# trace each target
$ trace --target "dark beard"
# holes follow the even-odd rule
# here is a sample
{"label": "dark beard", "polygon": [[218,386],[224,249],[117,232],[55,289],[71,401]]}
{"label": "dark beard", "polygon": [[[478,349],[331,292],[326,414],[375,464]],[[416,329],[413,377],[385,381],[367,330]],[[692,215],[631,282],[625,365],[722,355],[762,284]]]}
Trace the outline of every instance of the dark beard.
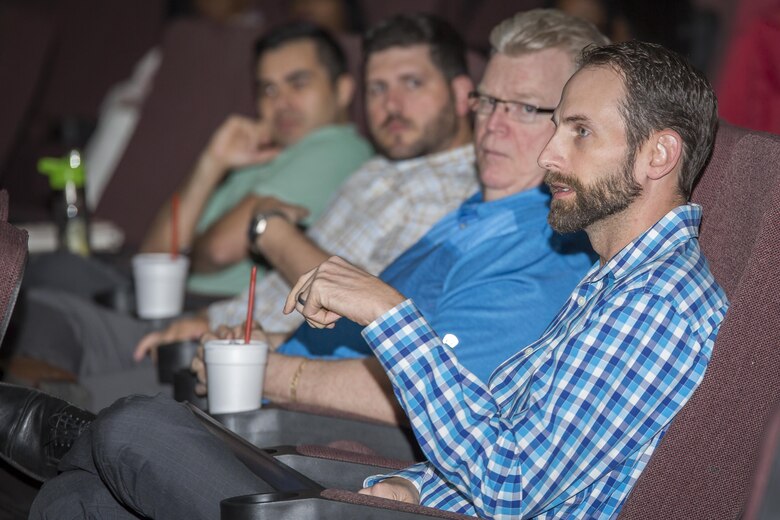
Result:
{"label": "dark beard", "polygon": [[642,192],[642,187],[633,179],[631,162],[627,158],[622,167],[622,171],[618,171],[601,178],[586,186],[575,177],[558,172],[548,170],[543,181],[548,185],[559,183],[569,186],[576,193],[571,201],[552,199],[548,218],[548,222],[553,229],[561,233],[569,233],[582,230],[596,222],[625,210]]}

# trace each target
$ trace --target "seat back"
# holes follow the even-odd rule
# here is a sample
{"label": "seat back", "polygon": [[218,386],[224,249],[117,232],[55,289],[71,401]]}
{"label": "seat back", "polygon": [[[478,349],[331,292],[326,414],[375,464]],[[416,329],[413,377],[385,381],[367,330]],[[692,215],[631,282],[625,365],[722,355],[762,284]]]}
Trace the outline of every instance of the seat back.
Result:
{"label": "seat back", "polygon": [[259,27],[217,25],[206,20],[185,19],[173,23],[166,31],[162,45],[162,61],[150,93],[143,106],[137,127],[95,211],[95,215],[114,222],[122,228],[128,246],[139,246],[159,209],[188,175],[213,132],[232,112],[251,116],[256,115],[252,92],[254,69],[252,63],[253,43],[260,31]]}
{"label": "seat back", "polygon": [[352,33],[341,33],[336,35],[337,40],[344,52],[347,62],[349,73],[354,77],[355,85],[355,90],[352,102],[349,108],[349,115],[350,119],[356,126],[362,135],[368,135],[368,129],[366,119],[364,97],[363,97],[362,42],[360,36]]}
{"label": "seat back", "polygon": [[780,409],[776,409],[772,420],[766,429],[766,433],[757,470],[754,476],[752,487],[746,510],[741,520],[768,520],[780,517]]}
{"label": "seat back", "polygon": [[0,87],[0,114],[4,114],[0,121],[0,185],[4,184],[4,168],[16,142],[22,134],[21,130],[25,125],[36,93],[39,89],[39,81],[43,75],[46,58],[49,52],[53,34],[53,27],[49,20],[40,13],[17,6],[8,6],[0,10],[0,78],[5,78]]}
{"label": "seat back", "polygon": [[490,46],[489,37],[492,30],[498,23],[513,16],[518,13],[531,9],[545,6],[545,0],[517,0],[510,2],[503,0],[482,0],[478,2],[469,2],[461,9],[456,25],[460,29],[466,43],[469,47],[485,52],[489,51]]}
{"label": "seat back", "polygon": [[741,129],[723,123],[718,133],[714,154],[693,193],[693,201],[703,205],[703,218],[700,234],[700,244],[714,275],[729,297],[731,306],[720,329],[703,382],[672,423],[662,442],[639,479],[619,517],[624,520],[655,518],[718,519],[738,518],[743,509],[759,454],[763,429],[780,400],[780,255],[780,137]]}
{"label": "seat back", "polygon": [[8,223],[9,201],[8,192],[0,189],[0,347],[9,322],[12,311],[19,292],[20,287],[28,252],[27,247],[28,232],[19,229]]}
{"label": "seat back", "polygon": [[393,16],[404,13],[431,13],[444,18],[449,13],[448,4],[457,4],[453,7],[459,12],[461,2],[450,0],[397,0],[393,2],[379,2],[372,0],[356,0],[356,5],[362,17],[364,26],[368,28],[375,26],[381,21]]}

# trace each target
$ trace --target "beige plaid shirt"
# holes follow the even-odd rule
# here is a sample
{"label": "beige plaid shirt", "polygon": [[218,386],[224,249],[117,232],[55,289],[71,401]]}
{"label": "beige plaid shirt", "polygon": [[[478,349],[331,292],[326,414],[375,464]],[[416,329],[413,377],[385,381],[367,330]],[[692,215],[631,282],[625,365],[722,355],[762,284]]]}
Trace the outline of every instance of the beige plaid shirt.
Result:
{"label": "beige plaid shirt", "polygon": [[[473,147],[467,146],[415,159],[393,162],[381,157],[370,160],[347,180],[318,221],[306,232],[312,240],[330,254],[337,255],[361,267],[372,274],[378,274],[399,255],[415,243],[443,216],[456,208],[478,189]],[[267,332],[285,332],[293,330],[303,322],[300,314],[283,315],[282,308],[291,287],[278,273],[272,272],[257,282],[254,312],[254,317]],[[209,306],[209,318],[212,329],[221,324],[238,325],[245,319],[247,296],[247,292],[235,298]]]}

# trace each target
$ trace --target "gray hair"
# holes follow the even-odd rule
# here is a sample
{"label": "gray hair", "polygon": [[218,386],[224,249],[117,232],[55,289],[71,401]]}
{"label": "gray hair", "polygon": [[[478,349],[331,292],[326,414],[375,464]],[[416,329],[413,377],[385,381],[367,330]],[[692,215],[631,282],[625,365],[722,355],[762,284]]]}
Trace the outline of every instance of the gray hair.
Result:
{"label": "gray hair", "polygon": [[532,9],[515,15],[501,22],[491,31],[490,38],[492,52],[512,56],[552,48],[560,48],[569,53],[573,61],[585,47],[592,45],[601,46],[609,43],[609,39],[605,36],[591,23],[556,9]]}

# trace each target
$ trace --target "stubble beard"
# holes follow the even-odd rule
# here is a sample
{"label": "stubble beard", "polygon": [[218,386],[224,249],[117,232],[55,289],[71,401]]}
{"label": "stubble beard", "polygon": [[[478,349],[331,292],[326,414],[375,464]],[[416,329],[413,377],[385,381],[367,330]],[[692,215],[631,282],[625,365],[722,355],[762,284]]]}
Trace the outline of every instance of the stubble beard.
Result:
{"label": "stubble beard", "polygon": [[[418,139],[408,144],[386,145],[374,139],[374,146],[383,155],[393,160],[402,160],[415,158],[439,152],[448,148],[458,131],[458,120],[452,95],[450,95],[446,104],[429,123],[425,124]],[[413,125],[411,121],[402,119],[406,124]],[[387,124],[387,120],[383,125]]]}

